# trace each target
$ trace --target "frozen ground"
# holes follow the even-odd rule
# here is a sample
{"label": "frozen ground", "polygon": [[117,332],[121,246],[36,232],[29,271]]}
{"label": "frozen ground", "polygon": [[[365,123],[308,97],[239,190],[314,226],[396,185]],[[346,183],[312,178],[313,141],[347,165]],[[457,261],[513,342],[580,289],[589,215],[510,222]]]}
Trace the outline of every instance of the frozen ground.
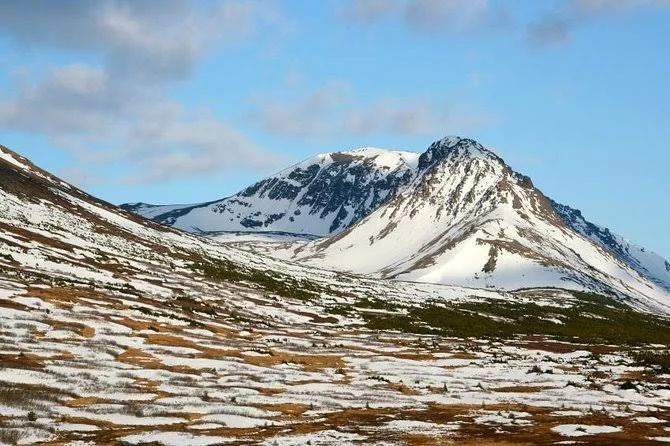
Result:
{"label": "frozen ground", "polygon": [[[0,438],[7,443],[66,442],[76,441],[177,444],[307,444],[429,444],[436,439],[506,438],[510,441],[557,443],[572,437],[631,443],[665,436],[670,426],[670,376],[645,374],[644,369],[633,364],[629,355],[615,346],[571,344],[547,340],[496,341],[374,332],[357,326],[293,321],[290,317],[274,318],[270,326],[252,321],[261,306],[273,305],[275,314],[295,311],[290,304],[259,295],[246,302],[240,290],[216,289],[217,299],[247,308],[237,323],[182,310],[152,297],[95,289],[27,287],[7,281],[1,285],[6,291],[0,305],[0,384],[0,411],[2,423]],[[635,381],[635,388],[625,389],[624,382]]]}

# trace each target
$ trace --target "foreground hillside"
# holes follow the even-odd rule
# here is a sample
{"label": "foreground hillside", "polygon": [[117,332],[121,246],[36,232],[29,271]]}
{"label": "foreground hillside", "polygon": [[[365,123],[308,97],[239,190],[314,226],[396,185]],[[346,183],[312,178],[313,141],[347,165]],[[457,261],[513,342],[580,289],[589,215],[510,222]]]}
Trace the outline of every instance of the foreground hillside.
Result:
{"label": "foreground hillside", "polygon": [[662,316],[637,311],[610,296],[540,288],[512,292],[368,279],[279,261],[169,229],[141,219],[83,193],[0,146],[0,443],[41,444],[429,444],[455,442],[462,444],[559,444],[573,440],[593,444],[661,444],[670,437],[670,321]]}

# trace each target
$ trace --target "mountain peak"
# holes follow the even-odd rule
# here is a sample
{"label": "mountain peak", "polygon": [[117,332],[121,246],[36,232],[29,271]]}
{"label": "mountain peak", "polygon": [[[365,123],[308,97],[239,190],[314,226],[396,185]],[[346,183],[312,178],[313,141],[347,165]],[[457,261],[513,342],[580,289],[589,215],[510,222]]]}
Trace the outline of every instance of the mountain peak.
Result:
{"label": "mountain peak", "polygon": [[396,169],[405,166],[415,167],[420,154],[415,152],[398,150],[390,150],[373,147],[358,147],[358,148],[342,151],[328,153],[323,155],[335,162],[342,162],[347,163],[359,161],[369,165],[374,165],[381,168],[388,169]]}
{"label": "mountain peak", "polygon": [[499,157],[476,141],[472,139],[452,135],[443,138],[432,143],[426,151],[420,156],[418,166],[420,170],[424,170],[434,164],[446,159],[469,158],[494,159],[505,164]]}

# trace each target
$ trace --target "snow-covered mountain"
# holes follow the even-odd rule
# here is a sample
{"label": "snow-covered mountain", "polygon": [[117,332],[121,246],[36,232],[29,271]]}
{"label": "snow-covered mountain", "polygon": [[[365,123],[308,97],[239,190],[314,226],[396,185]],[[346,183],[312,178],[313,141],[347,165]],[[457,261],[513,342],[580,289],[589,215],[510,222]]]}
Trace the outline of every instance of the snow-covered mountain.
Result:
{"label": "snow-covered mountain", "polygon": [[364,148],[356,150],[318,155],[262,180],[233,196],[213,202],[191,205],[156,206],[142,203],[121,205],[123,208],[172,227],[192,232],[263,232],[286,233],[314,236],[326,236],[340,231],[359,221],[411,182],[414,176],[419,154],[409,152],[389,151],[373,148]]}
{"label": "snow-covered mountain", "polygon": [[361,221],[332,237],[290,247],[278,255],[319,267],[405,280],[505,289],[548,286],[573,289],[584,289],[630,297],[647,307],[670,306],[670,272],[665,261],[584,220],[578,212],[552,202],[539,191],[528,177],[516,173],[497,156],[473,140],[450,136],[433,144],[420,156],[412,183]]}
{"label": "snow-covered mountain", "polygon": [[[515,172],[499,157],[473,140],[456,137],[447,137],[432,144],[425,153],[393,152],[369,148],[316,156],[261,181],[233,196],[216,202],[187,206],[126,205],[125,208],[173,227],[194,232],[211,232],[280,233],[328,237],[280,249],[275,245],[266,250],[274,255],[319,267],[405,280],[505,289],[551,286],[562,288],[584,289],[633,297],[647,306],[670,304],[670,264],[660,257],[584,219],[579,211],[552,201],[535,188],[530,178]],[[249,245],[261,249],[263,241]]]}

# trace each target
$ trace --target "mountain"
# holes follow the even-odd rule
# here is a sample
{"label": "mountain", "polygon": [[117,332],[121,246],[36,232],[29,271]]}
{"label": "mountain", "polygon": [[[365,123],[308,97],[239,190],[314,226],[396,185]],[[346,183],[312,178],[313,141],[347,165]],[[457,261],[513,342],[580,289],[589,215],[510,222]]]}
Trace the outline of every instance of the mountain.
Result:
{"label": "mountain", "polygon": [[[303,445],[382,444],[559,444],[576,436],[588,444],[659,444],[667,434],[669,374],[670,319],[666,315],[641,312],[609,296],[546,288],[505,291],[376,279],[333,272],[275,259],[156,224],[88,195],[0,145],[0,444],[212,445],[217,444]],[[437,151],[416,161],[438,187],[437,166],[450,156]],[[409,193],[424,181],[417,177],[396,198]],[[525,179],[510,174],[508,180],[528,185]],[[520,194],[516,184],[508,189]]]}
{"label": "mountain", "polygon": [[233,196],[212,202],[192,205],[157,206],[141,203],[121,205],[124,209],[134,212],[160,223],[192,232],[261,232],[286,233],[310,236],[325,236],[338,232],[359,221],[408,184],[413,178],[418,155],[411,152],[388,151],[372,148],[364,148],[355,150],[319,155],[302,162],[254,184]]}
{"label": "mountain", "polygon": [[645,305],[666,307],[670,299],[670,262],[587,220],[576,210],[545,197],[526,176],[516,173],[499,157],[473,140],[456,137],[447,137],[431,145],[425,153],[391,152],[371,148],[320,155],[263,180],[233,196],[216,202],[190,206],[124,205],[128,209],[161,223],[193,232],[224,231],[251,234],[240,240],[254,240],[254,234],[282,233],[272,241],[286,241],[293,234],[326,238],[282,249],[272,246],[248,243],[247,249],[265,249],[268,254],[302,262],[313,266],[397,279],[507,289],[543,286],[584,289],[633,297]]}
{"label": "mountain", "polygon": [[633,299],[638,305],[649,308],[668,308],[670,304],[670,274],[663,260],[625,243],[622,239],[585,221],[578,212],[552,202],[537,189],[529,178],[515,172],[496,155],[473,140],[449,137],[433,143],[419,158],[413,182],[361,221],[334,236],[285,249],[280,255],[315,266],[395,279],[511,290],[532,287],[550,286],[559,288],[584,289]]}

